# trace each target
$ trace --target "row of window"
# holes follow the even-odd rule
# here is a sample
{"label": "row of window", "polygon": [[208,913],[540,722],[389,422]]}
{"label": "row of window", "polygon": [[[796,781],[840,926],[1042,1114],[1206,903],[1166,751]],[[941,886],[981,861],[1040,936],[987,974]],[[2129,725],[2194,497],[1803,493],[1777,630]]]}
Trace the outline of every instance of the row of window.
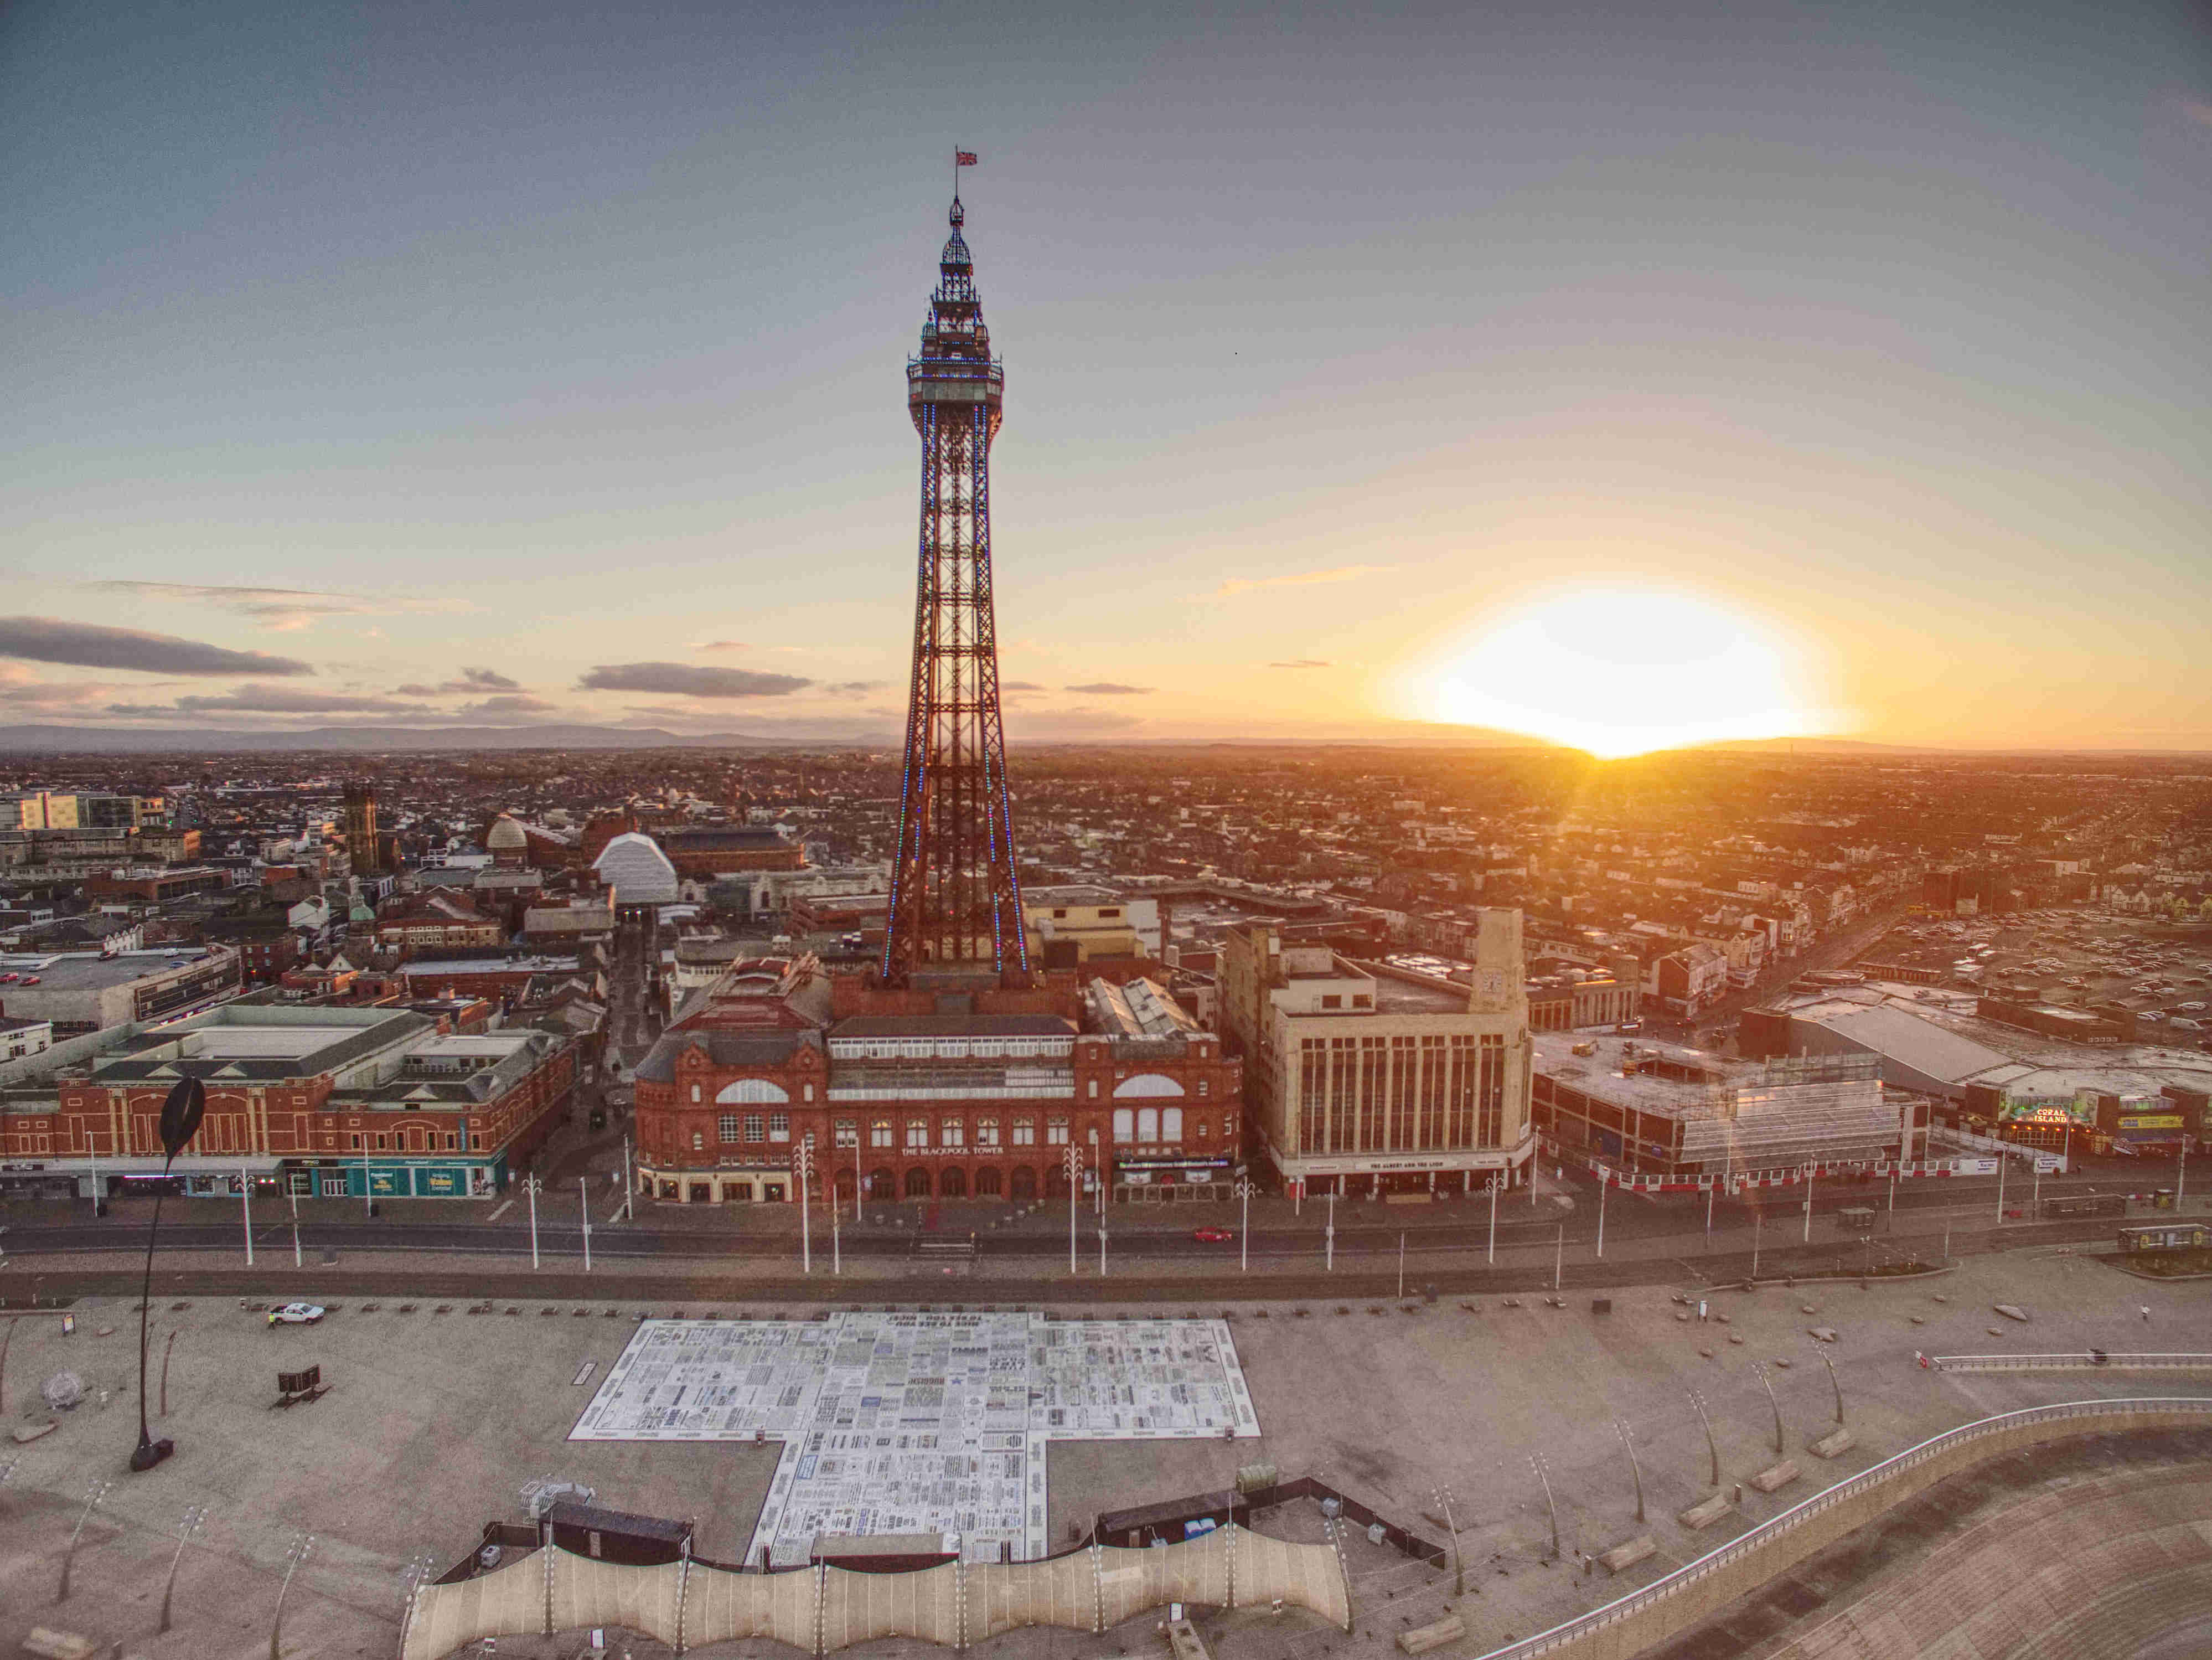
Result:
{"label": "row of window", "polygon": [[[903,1142],[896,1139],[901,1124],[887,1116],[868,1122],[868,1146],[878,1148],[956,1148],[969,1145],[970,1123],[965,1119],[908,1118],[903,1123]],[[1184,1109],[1171,1106],[1115,1109],[1112,1122],[1112,1137],[1116,1143],[1181,1144],[1187,1131]],[[724,1145],[787,1144],[793,1138],[788,1114],[722,1114],[717,1120],[718,1140]],[[1032,1116],[1018,1116],[1003,1127],[998,1116],[984,1116],[973,1120],[973,1143],[977,1147],[1036,1146],[1038,1121]],[[1045,1145],[1061,1146],[1071,1141],[1071,1126],[1067,1116],[1056,1115],[1044,1120]],[[849,1149],[857,1144],[861,1125],[856,1119],[840,1118],[832,1125],[835,1146]],[[1212,1139],[1213,1121],[1200,1115],[1190,1125],[1198,1140]],[[1224,1140],[1234,1140],[1237,1120],[1224,1116],[1219,1130]],[[704,1151],[704,1132],[693,1132],[692,1150]]]}

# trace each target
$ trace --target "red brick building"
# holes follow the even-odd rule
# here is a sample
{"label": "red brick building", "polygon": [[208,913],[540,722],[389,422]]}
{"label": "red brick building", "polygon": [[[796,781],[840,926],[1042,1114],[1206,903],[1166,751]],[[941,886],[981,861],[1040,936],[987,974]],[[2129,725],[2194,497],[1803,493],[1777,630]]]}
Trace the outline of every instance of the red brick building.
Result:
{"label": "red brick building", "polygon": [[507,930],[501,917],[486,913],[465,891],[439,890],[395,897],[380,909],[374,934],[377,948],[410,952],[497,946],[504,943]]}
{"label": "red brick building", "polygon": [[423,1013],[379,1008],[257,1006],[234,1003],[169,1026],[120,1031],[88,1061],[81,1057],[65,1073],[51,1065],[12,1079],[0,1112],[0,1157],[12,1176],[39,1181],[91,1175],[95,1159],[103,1183],[156,1179],[164,1166],[158,1120],[165,1097],[181,1076],[200,1077],[207,1088],[206,1118],[178,1170],[187,1184],[229,1181],[242,1170],[301,1194],[464,1196],[502,1187],[512,1159],[531,1150],[550,1133],[576,1080],[576,1046],[544,1032],[453,1033]]}
{"label": "red brick building", "polygon": [[1237,1162],[1242,1136],[1241,1068],[1149,982],[1075,994],[1072,984],[1019,993],[963,993],[963,1011],[909,1013],[898,1006],[931,993],[877,994],[889,1012],[840,1012],[872,998],[865,982],[833,982],[810,959],[752,965],[774,974],[732,975],[705,1006],[665,1032],[636,1074],[640,1195],[692,1204],[795,1199],[794,1152],[811,1143],[817,1169],[811,1192],[850,1199],[863,1183],[870,1199],[1022,1201],[1066,1193],[1071,1149],[1087,1191],[1102,1170],[1120,1198],[1182,1192],[1220,1196]]}

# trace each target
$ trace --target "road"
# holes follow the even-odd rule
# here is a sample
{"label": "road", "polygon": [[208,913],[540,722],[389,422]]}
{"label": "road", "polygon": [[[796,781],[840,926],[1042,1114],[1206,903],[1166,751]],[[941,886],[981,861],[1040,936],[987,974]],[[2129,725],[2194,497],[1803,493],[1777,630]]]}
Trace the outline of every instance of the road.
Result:
{"label": "road", "polygon": [[[1743,1250],[1808,1243],[1831,1252],[1863,1243],[1861,1234],[1844,1234],[1838,1213],[1854,1206],[1875,1210],[1875,1240],[1952,1230],[1961,1236],[2001,1225],[1996,1177],[1954,1177],[1898,1183],[1893,1214],[1887,1183],[1834,1181],[1814,1184],[1812,1239],[1805,1239],[1802,1189],[1768,1193],[1762,1215],[1739,1200],[1717,1201],[1708,1237],[1705,1201],[1692,1195],[1647,1198],[1608,1189],[1601,1203],[1595,1184],[1570,1178],[1577,1200],[1571,1213],[1506,1200],[1498,1213],[1498,1249],[1507,1252],[1560,1243],[1577,1256],[1594,1256],[1601,1221],[1607,1248],[1617,1255]],[[981,1207],[941,1207],[939,1227],[927,1227],[911,1207],[872,1207],[866,1223],[842,1223],[842,1250],[860,1259],[914,1257],[918,1241],[972,1241],[978,1257],[1056,1258],[1067,1249],[1064,1213],[1048,1207],[1027,1217]],[[404,1250],[511,1257],[530,1252],[526,1208],[505,1204],[499,1219],[367,1220],[332,1201],[298,1223],[302,1253]],[[797,1255],[796,1220],[787,1210],[715,1211],[708,1225],[654,1227],[649,1207],[632,1224],[594,1218],[591,1251],[601,1258],[776,1259]],[[1426,1255],[1487,1253],[1490,1207],[1479,1201],[1401,1213],[1370,1204],[1339,1207],[1334,1250],[1341,1257],[1395,1256],[1401,1248]],[[21,1215],[0,1237],[10,1257],[145,1250],[150,1203],[119,1201],[107,1218],[94,1221],[84,1206],[67,1218]],[[1105,1220],[1115,1255],[1174,1262],[1227,1261],[1240,1254],[1237,1243],[1195,1240],[1194,1225],[1236,1225],[1235,1207],[1222,1205],[1169,1220],[1117,1207]],[[1323,1252],[1329,1207],[1316,1201],[1294,1217],[1279,1201],[1268,1201],[1251,1231],[1250,1256],[1260,1260],[1311,1259]],[[2173,1166],[2148,1164],[2042,1181],[2041,1195],[2136,1191],[2172,1185]],[[243,1250],[242,1220],[208,1220],[204,1201],[186,1219],[170,1210],[161,1236],[165,1250]],[[541,1255],[581,1257],[583,1246],[574,1195],[544,1201],[538,1232]],[[282,1211],[254,1219],[255,1252],[290,1252],[293,1221]],[[2038,1184],[2017,1170],[2004,1178],[2002,1213],[2031,1222]],[[1087,1207],[1078,1215],[1081,1246],[1095,1250],[1097,1220]],[[2096,1219],[2091,1236],[2107,1239],[2120,1219]],[[817,1247],[829,1239],[826,1217],[813,1223]],[[2134,1206],[2134,1219],[2171,1214]]]}

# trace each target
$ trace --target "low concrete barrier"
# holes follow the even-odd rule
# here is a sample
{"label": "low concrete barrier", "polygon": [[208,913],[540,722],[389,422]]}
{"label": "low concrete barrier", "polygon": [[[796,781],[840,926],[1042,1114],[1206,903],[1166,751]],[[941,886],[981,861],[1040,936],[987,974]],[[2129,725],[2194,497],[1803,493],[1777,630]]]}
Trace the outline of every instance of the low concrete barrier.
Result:
{"label": "low concrete barrier", "polygon": [[2212,1353],[2127,1353],[2089,1351],[2076,1353],[1959,1355],[1929,1357],[1930,1369],[1947,1371],[2212,1371]]}
{"label": "low concrete barrier", "polygon": [[1954,1473],[1988,1459],[2046,1442],[2081,1435],[2212,1426],[2212,1397],[2153,1397],[2061,1403],[1993,1416],[1937,1435],[1819,1493],[1640,1590],[1548,1630],[1494,1650],[1483,1660],[1529,1660],[1543,1655],[1572,1655],[1575,1660],[1627,1660],[1689,1627],[1815,1553]]}

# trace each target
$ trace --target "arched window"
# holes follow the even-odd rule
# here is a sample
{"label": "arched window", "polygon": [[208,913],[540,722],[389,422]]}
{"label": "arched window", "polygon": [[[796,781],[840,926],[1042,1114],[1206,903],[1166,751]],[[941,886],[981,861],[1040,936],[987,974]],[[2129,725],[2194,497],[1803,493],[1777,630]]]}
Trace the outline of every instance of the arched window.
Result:
{"label": "arched window", "polygon": [[932,1185],[930,1173],[927,1168],[916,1167],[908,1171],[906,1174],[904,1183],[905,1196],[910,1199],[925,1199],[930,1196]]}
{"label": "arched window", "polygon": [[939,1181],[939,1196],[950,1199],[966,1197],[966,1184],[964,1174],[958,1167],[944,1170]]}
{"label": "arched window", "polygon": [[774,1083],[761,1079],[744,1079],[728,1085],[720,1091],[716,1098],[719,1104],[787,1104],[790,1099],[788,1092]]}
{"label": "arched window", "polygon": [[1000,1198],[1002,1189],[1001,1175],[998,1168],[988,1166],[978,1171],[975,1183],[976,1197]]}
{"label": "arched window", "polygon": [[1115,1098],[1182,1098],[1186,1092],[1182,1085],[1171,1078],[1158,1073],[1139,1073],[1116,1085],[1113,1092]]}

